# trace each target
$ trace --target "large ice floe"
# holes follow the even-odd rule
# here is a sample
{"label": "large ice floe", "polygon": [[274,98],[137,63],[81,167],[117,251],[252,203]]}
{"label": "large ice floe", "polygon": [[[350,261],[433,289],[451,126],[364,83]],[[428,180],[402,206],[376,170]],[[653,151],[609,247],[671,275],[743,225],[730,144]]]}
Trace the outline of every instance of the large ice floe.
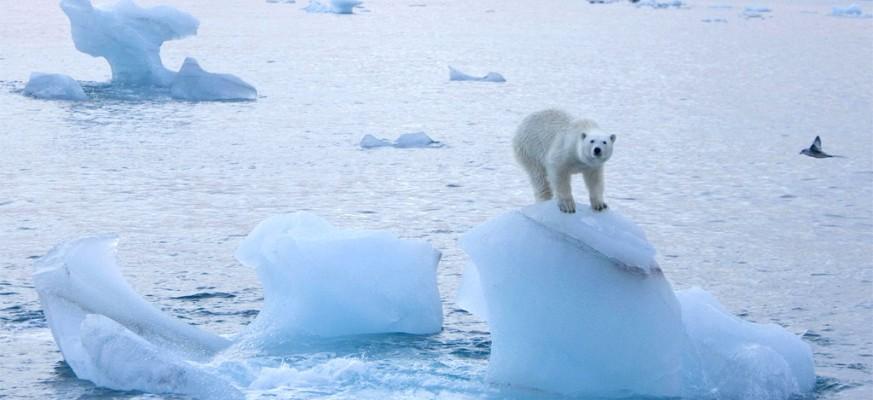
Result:
{"label": "large ice floe", "polygon": [[442,310],[436,280],[436,269],[441,254],[425,241],[399,239],[385,231],[356,231],[339,229],[313,214],[303,212],[271,217],[257,226],[242,243],[235,256],[242,264],[256,269],[264,288],[265,307],[242,336],[265,338],[269,341],[317,337],[323,338],[362,334],[389,333],[429,334],[439,332],[442,326]]}
{"label": "large ice floe", "polygon": [[75,80],[67,75],[59,74],[50,74],[33,72],[23,91],[24,94],[35,98],[45,99],[68,100],[80,101],[88,99],[80,84]]}
{"label": "large ice floe", "polygon": [[655,251],[637,226],[613,210],[597,214],[579,203],[576,215],[561,214],[554,202],[545,202],[501,215],[473,229],[462,238],[461,245],[471,258],[459,296],[459,304],[483,318],[490,327],[492,341],[488,377],[494,382],[573,395],[616,397],[643,396],[733,399],[784,399],[811,391],[815,383],[811,348],[798,337],[776,325],[748,323],[731,315],[710,295],[699,288],[675,294],[655,260]]}
{"label": "large ice floe", "polygon": [[270,349],[281,346],[286,351],[297,345],[311,345],[315,340],[355,335],[386,333],[428,334],[439,332],[442,326],[442,310],[436,280],[436,268],[441,254],[425,241],[399,239],[387,232],[340,230],[313,214],[298,213],[272,217],[259,224],[244,240],[236,254],[243,264],[255,268],[264,288],[264,307],[255,320],[241,333],[229,340],[184,323],[164,314],[140,297],[123,278],[115,258],[116,237],[110,235],[90,237],[63,243],[36,261],[33,275],[35,286],[53,336],[65,360],[79,378],[111,389],[182,394],[204,399],[241,398],[240,382],[221,368],[224,362],[246,362],[233,358],[240,346]]}
{"label": "large ice floe", "polygon": [[169,6],[140,7],[131,0],[121,0],[114,5],[104,8],[94,7],[90,0],[61,0],[60,4],[70,21],[73,40],[77,49],[92,56],[105,58],[111,67],[113,85],[170,88],[171,96],[179,99],[200,101],[223,100],[253,100],[258,96],[255,88],[234,75],[211,73],[203,70],[193,58],[187,58],[178,73],[167,69],[163,64],[160,53],[163,42],[197,34],[199,22],[195,17]]}
{"label": "large ice floe", "polygon": [[228,340],[189,325],[166,315],[140,297],[123,278],[115,260],[116,236],[97,236],[72,241],[60,245],[35,262],[34,282],[44,312],[53,336],[67,363],[79,378],[91,381],[97,385],[120,390],[138,390],[156,393],[179,393],[199,397],[236,398],[241,396],[237,390],[212,373],[202,364],[230,344]]}

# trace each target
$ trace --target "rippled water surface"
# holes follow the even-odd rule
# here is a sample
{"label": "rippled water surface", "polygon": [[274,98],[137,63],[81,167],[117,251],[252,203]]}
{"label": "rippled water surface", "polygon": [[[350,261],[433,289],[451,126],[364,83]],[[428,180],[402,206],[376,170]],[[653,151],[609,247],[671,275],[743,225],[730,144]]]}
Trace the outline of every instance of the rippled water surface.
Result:
{"label": "rippled water surface", "polygon": [[[0,356],[0,398],[153,398],[101,389],[79,379],[65,366],[47,327],[30,278],[32,261],[58,242],[92,233],[115,232],[121,236],[119,257],[125,276],[141,294],[166,312],[217,333],[231,335],[254,318],[263,302],[255,272],[238,264],[232,255],[243,236],[267,215],[309,209],[346,228],[389,229],[404,237],[429,239],[444,255],[438,271],[445,316],[445,331],[432,337],[380,336],[301,355],[262,357],[266,371],[252,397],[345,398],[548,397],[540,393],[508,393],[483,381],[490,343],[486,325],[455,307],[454,295],[466,257],[456,244],[461,234],[488,218],[532,201],[526,178],[512,159],[509,143],[514,128],[526,114],[552,105],[594,118],[619,139],[607,172],[607,202],[641,225],[659,252],[659,261],[675,288],[703,286],[743,319],[777,323],[804,337],[814,349],[819,385],[815,396],[828,399],[873,398],[873,23],[873,19],[831,18],[832,1],[761,1],[774,10],[760,19],[739,16],[746,3],[693,1],[684,9],[653,10],[625,4],[591,5],[584,1],[368,1],[357,15],[306,14],[304,4],[272,4],[256,0],[166,0],[201,19],[199,36],[164,45],[164,63],[173,70],[190,54],[209,70],[233,73],[254,84],[262,96],[254,103],[193,103],[173,101],[160,91],[147,94],[107,86],[108,64],[74,50],[67,20],[54,1],[6,2],[0,15]],[[31,71],[66,73],[83,82],[93,100],[75,103],[30,99],[20,93]],[[439,149],[358,149],[363,134],[390,137],[421,130],[448,145]],[[448,82],[448,64],[477,73],[496,71],[508,78],[505,84]],[[826,150],[846,158],[814,159],[797,155],[819,134]],[[873,2],[860,1],[864,11],[873,12]],[[585,199],[580,179],[576,195]]]}

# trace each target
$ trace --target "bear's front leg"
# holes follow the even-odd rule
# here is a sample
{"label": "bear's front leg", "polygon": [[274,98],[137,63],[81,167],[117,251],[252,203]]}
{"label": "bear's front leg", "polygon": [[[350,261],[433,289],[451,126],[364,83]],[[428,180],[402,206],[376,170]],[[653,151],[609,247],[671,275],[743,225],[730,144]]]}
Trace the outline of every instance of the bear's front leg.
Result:
{"label": "bear's front leg", "polygon": [[559,210],[565,213],[575,213],[575,201],[572,195],[571,182],[571,174],[566,171],[556,171],[550,168],[549,177],[550,184],[556,194]]}
{"label": "bear's front leg", "polygon": [[608,207],[604,200],[604,180],[603,167],[594,169],[583,172],[584,179],[589,192],[589,196],[591,207],[596,211],[601,211],[607,209]]}

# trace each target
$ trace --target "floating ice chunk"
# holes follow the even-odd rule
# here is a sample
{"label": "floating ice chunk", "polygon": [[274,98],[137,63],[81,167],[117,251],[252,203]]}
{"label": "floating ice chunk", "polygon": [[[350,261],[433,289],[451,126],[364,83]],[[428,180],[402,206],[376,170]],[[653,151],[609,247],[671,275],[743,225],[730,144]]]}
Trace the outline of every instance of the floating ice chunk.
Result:
{"label": "floating ice chunk", "polygon": [[361,148],[365,149],[381,147],[389,147],[393,145],[389,140],[385,139],[377,138],[371,134],[367,134],[361,139],[360,146]]}
{"label": "floating ice chunk", "polygon": [[785,399],[811,391],[815,381],[811,351],[800,338],[775,325],[760,325],[742,321],[725,312],[712,297],[699,289],[680,293],[678,299],[654,260],[654,251],[639,228],[613,210],[597,213],[580,204],[575,215],[561,214],[553,202],[545,202],[499,216],[477,227],[462,237],[461,245],[475,263],[466,271],[457,302],[489,322],[492,342],[488,376],[493,381],[573,395],[617,397],[654,396],[705,398],[714,394],[723,399]]}
{"label": "floating ice chunk", "polygon": [[98,386],[121,390],[137,390],[152,393],[164,393],[183,394],[202,399],[240,399],[244,398],[241,392],[229,383],[196,363],[189,362],[172,353],[158,347],[105,316],[90,314],[81,322],[81,340],[86,353],[100,374],[91,379]]}
{"label": "floating ice chunk", "polygon": [[59,74],[49,74],[34,72],[31,76],[23,91],[24,94],[33,97],[43,99],[74,100],[87,100],[88,96],[84,92],[80,84],[75,80],[67,75]]}
{"label": "floating ice chunk", "polygon": [[[839,17],[860,18],[865,17],[864,13],[859,5],[854,3],[850,5],[845,7],[833,7],[831,15]],[[870,15],[865,16],[870,17]]]}
{"label": "floating ice chunk", "polygon": [[330,0],[330,5],[324,4],[317,0],[310,0],[309,4],[302,10],[312,13],[325,13],[348,14],[352,14],[355,7],[359,6],[363,2],[355,0]]}
{"label": "floating ice chunk", "polygon": [[202,69],[194,58],[187,57],[173,81],[170,90],[171,96],[178,99],[197,101],[236,100],[256,100],[257,92],[255,88],[234,75],[227,74],[211,73]]}
{"label": "floating ice chunk", "polygon": [[414,132],[412,133],[405,133],[400,135],[394,142],[394,147],[399,148],[413,148],[436,147],[442,147],[441,143],[432,139],[428,135],[423,132]]}
{"label": "floating ice chunk", "polygon": [[757,324],[744,321],[727,312],[712,295],[698,288],[676,292],[682,308],[683,321],[692,347],[700,358],[700,364],[711,386],[710,390],[718,393],[718,398],[729,399],[785,399],[812,391],[816,381],[811,348],[797,336],[774,324]]}
{"label": "floating ice chunk", "polygon": [[382,231],[355,231],[336,228],[314,214],[301,212],[293,214],[274,216],[260,223],[243,241],[235,255],[242,264],[256,269],[264,288],[265,305],[259,315],[249,326],[245,335],[269,346],[285,340],[303,337],[331,337],[362,334],[389,333],[431,334],[441,330],[442,312],[436,281],[436,268],[441,254],[429,244],[419,240],[402,240]]}
{"label": "floating ice chunk", "polygon": [[334,387],[338,384],[345,384],[350,383],[361,376],[366,374],[370,368],[368,364],[356,358],[336,358],[310,368],[295,368],[284,364],[274,368],[268,367],[261,369],[257,377],[248,387],[260,390],[271,389],[284,386],[289,387]]}
{"label": "floating ice chunk", "polygon": [[640,0],[636,2],[637,7],[649,7],[657,9],[676,8],[680,8],[684,6],[684,1],[680,0]]}
{"label": "floating ice chunk", "polygon": [[122,0],[108,9],[94,8],[89,0],[61,0],[61,7],[70,20],[73,39],[77,49],[92,56],[105,58],[111,66],[113,83],[140,85],[169,86],[175,74],[163,66],[160,56],[160,48],[163,42],[196,34],[200,22],[192,16],[169,6],[157,6],[149,8],[140,8],[131,0]]}
{"label": "floating ice chunk", "polygon": [[771,8],[760,6],[747,6],[740,15],[746,18],[765,18],[765,14],[772,12]]}
{"label": "floating ice chunk", "polygon": [[726,23],[728,22],[727,19],[721,18],[705,18],[707,19],[703,19],[700,21],[707,23]]}
{"label": "floating ice chunk", "polygon": [[364,149],[383,147],[408,148],[436,148],[443,147],[444,144],[431,138],[423,132],[414,132],[412,133],[406,133],[402,134],[393,142],[386,139],[378,138],[372,135],[368,134],[363,137],[360,143],[360,147]]}
{"label": "floating ice chunk", "polygon": [[53,336],[67,362],[79,378],[95,381],[103,375],[95,366],[82,344],[83,333],[79,331],[86,314],[100,314],[112,319],[159,347],[183,355],[186,359],[205,360],[230,344],[227,340],[167,316],[141,298],[128,284],[121,275],[115,259],[116,236],[106,235],[75,240],[61,244],[35,262],[34,284]]}
{"label": "floating ice chunk", "polygon": [[500,74],[495,72],[488,72],[485,76],[481,77],[475,77],[462,72],[450,66],[449,65],[450,79],[452,81],[472,81],[495,82],[500,83],[506,81],[504,77]]}

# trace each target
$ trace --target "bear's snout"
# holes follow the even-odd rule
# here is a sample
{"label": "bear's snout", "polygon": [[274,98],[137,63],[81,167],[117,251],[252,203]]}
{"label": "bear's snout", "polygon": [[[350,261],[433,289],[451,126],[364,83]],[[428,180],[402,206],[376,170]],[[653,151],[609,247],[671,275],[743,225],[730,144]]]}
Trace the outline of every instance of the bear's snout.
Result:
{"label": "bear's snout", "polygon": [[595,147],[594,150],[594,155],[596,156],[600,156],[602,152],[601,148],[599,147]]}

